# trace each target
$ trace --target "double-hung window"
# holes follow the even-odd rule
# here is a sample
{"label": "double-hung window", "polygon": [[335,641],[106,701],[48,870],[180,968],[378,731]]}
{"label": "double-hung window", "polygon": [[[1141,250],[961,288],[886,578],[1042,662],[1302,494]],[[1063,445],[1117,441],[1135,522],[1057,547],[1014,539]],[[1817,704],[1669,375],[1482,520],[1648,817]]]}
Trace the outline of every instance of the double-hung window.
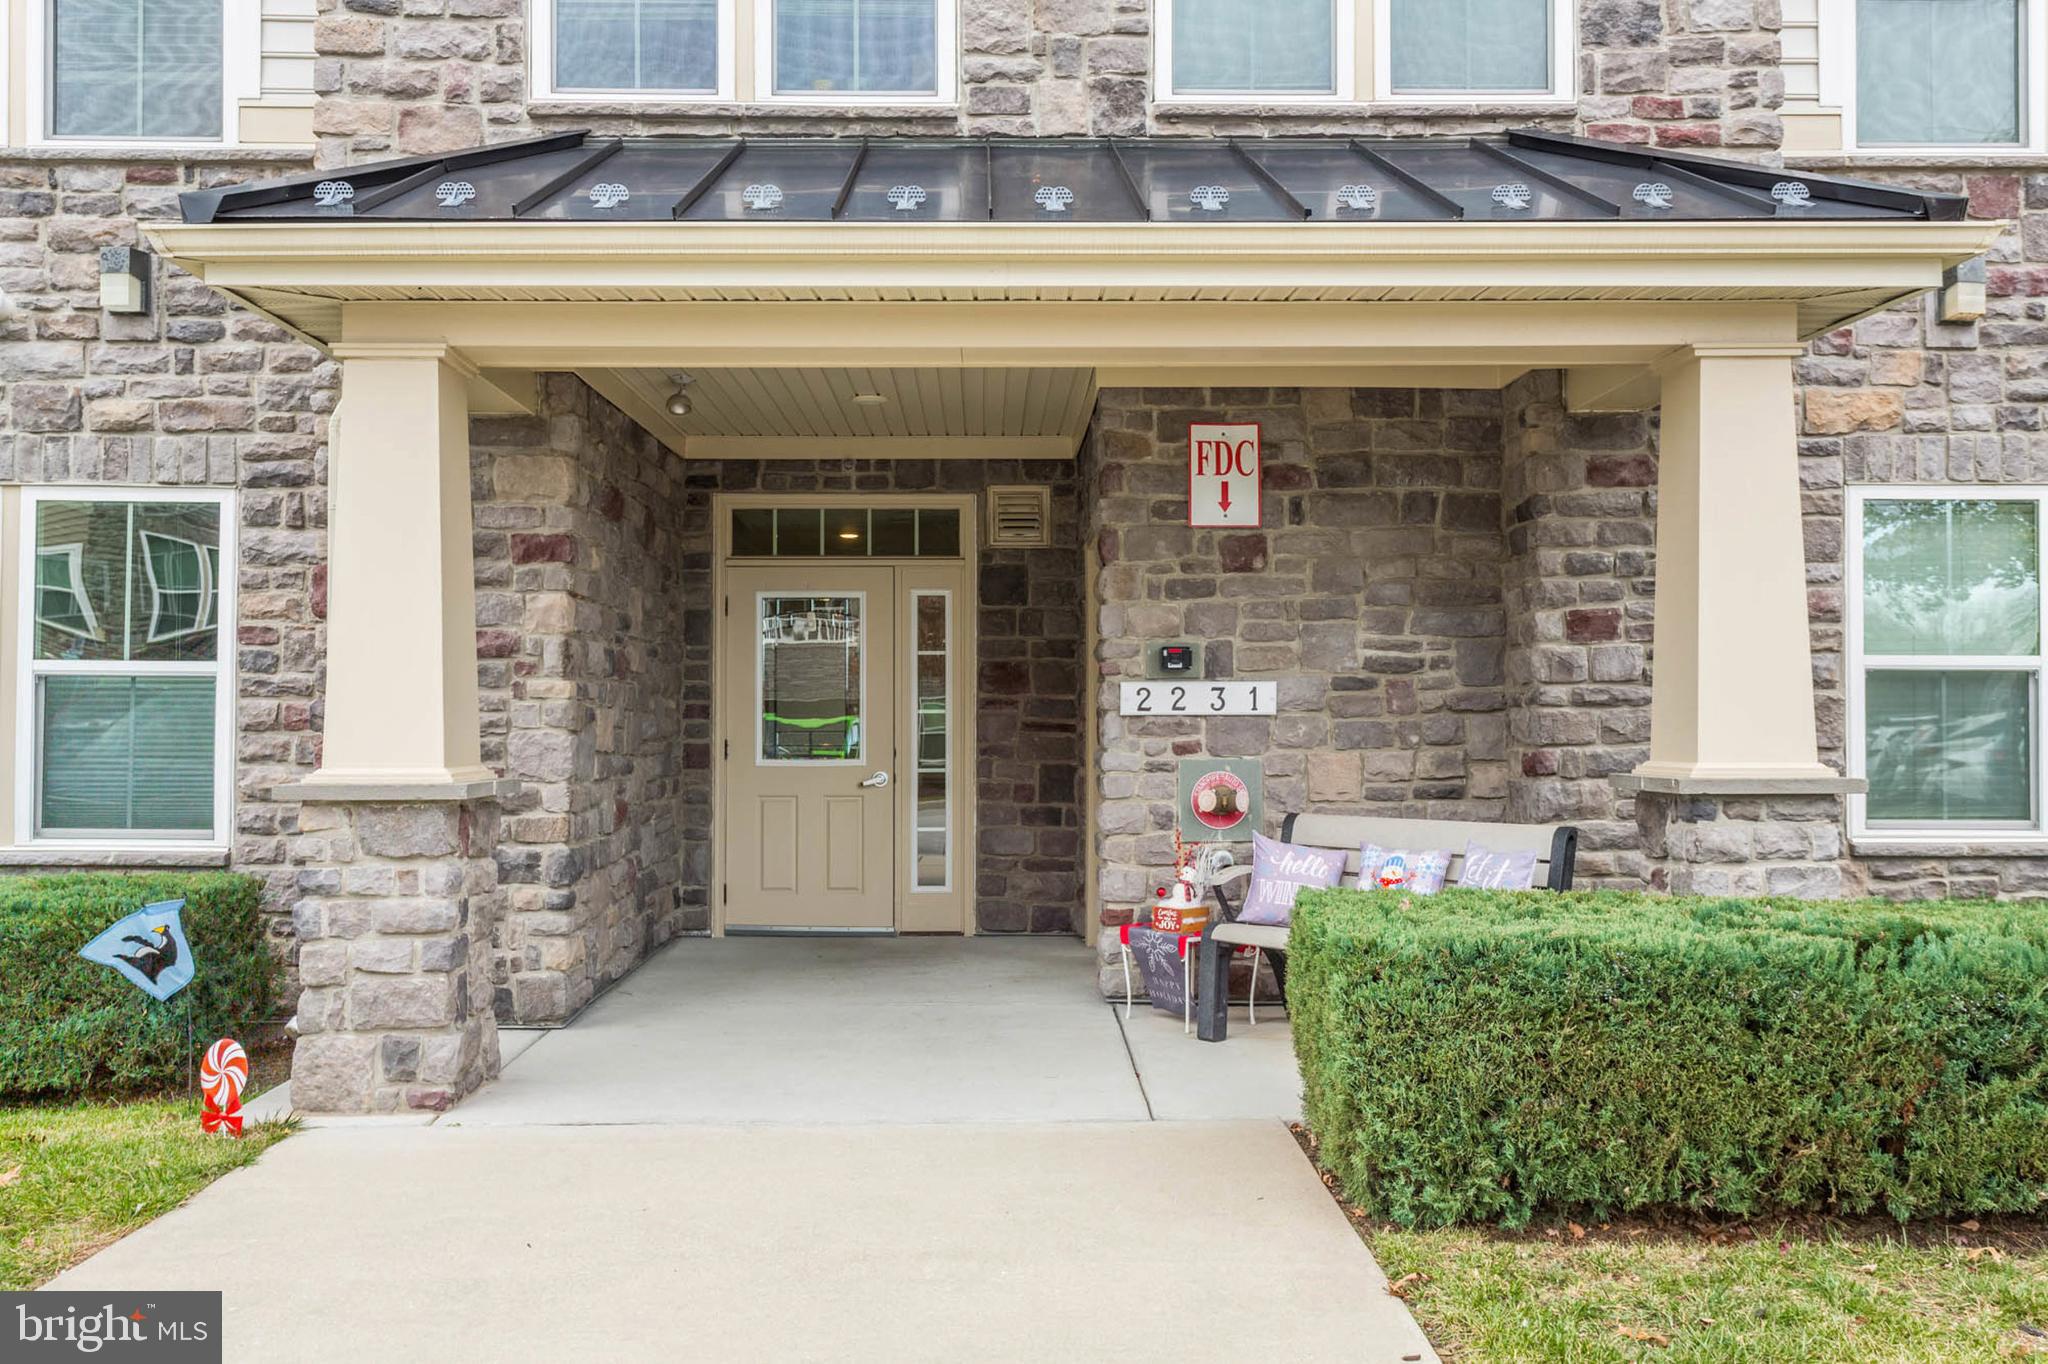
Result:
{"label": "double-hung window", "polygon": [[[956,0],[533,0],[532,84],[536,98],[603,98],[642,102],[743,101],[935,103],[954,97],[956,60]],[[750,49],[743,50],[745,32],[754,35]]]}
{"label": "double-hung window", "polygon": [[23,620],[16,753],[16,842],[95,845],[178,842],[219,846],[227,842],[230,804],[231,638],[223,639],[222,623],[233,619],[233,584],[221,567],[234,562],[229,495],[209,491],[30,488],[24,494]]}
{"label": "double-hung window", "polygon": [[1158,0],[1157,98],[1167,101],[1331,102],[1378,100],[1449,102],[1480,100],[1566,100],[1572,95],[1574,12],[1570,0]]}
{"label": "double-hung window", "polygon": [[1936,148],[2021,150],[2043,146],[2040,90],[2043,74],[2043,0],[1833,0],[1820,11],[1824,38],[1837,53],[1853,54],[1853,80],[1837,84],[1847,98],[1849,138],[1856,150]]}
{"label": "double-hung window", "polygon": [[35,32],[41,60],[37,70],[40,128],[48,140],[101,142],[193,140],[220,141],[225,137],[227,84],[225,0],[37,0]]}
{"label": "double-hung window", "polygon": [[1852,799],[1852,832],[1869,837],[2022,837],[2042,831],[2042,770],[2039,722],[2042,658],[2041,599],[2044,489],[1986,488],[1868,488],[1852,490],[1849,505],[1848,675],[1850,772],[1868,778],[1868,793]]}

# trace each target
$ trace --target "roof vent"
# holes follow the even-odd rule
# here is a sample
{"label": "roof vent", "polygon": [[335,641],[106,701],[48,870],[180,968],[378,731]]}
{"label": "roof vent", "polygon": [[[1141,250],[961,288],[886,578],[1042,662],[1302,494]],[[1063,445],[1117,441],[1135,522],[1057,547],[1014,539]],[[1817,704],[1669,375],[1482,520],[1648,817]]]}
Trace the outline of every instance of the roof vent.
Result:
{"label": "roof vent", "polygon": [[987,500],[990,548],[1043,548],[1051,545],[1050,514],[1050,488],[1042,486],[997,486],[989,488]]}

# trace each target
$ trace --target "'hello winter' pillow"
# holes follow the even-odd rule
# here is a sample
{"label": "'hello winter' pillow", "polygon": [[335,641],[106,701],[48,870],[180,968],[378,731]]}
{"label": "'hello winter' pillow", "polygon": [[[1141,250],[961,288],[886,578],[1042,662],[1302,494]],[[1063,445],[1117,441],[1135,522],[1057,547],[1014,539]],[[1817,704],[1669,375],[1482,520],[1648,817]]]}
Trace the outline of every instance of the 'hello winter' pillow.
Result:
{"label": "'hello winter' pillow", "polygon": [[1327,888],[1337,886],[1344,872],[1345,857],[1342,852],[1285,843],[1255,833],[1253,871],[1244,907],[1237,919],[1241,923],[1288,926],[1294,901],[1302,888]]}

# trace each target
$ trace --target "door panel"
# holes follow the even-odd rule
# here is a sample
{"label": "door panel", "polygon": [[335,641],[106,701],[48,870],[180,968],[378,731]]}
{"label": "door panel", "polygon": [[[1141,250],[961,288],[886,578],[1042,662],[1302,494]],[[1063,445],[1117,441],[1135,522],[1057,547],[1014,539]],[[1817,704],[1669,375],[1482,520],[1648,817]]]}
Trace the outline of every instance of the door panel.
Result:
{"label": "door panel", "polygon": [[[897,654],[894,568],[820,563],[736,569],[729,575],[723,629],[723,736],[729,747],[727,764],[725,922],[729,928],[889,929],[895,926],[894,848]],[[886,786],[871,781],[882,772],[890,775]]]}

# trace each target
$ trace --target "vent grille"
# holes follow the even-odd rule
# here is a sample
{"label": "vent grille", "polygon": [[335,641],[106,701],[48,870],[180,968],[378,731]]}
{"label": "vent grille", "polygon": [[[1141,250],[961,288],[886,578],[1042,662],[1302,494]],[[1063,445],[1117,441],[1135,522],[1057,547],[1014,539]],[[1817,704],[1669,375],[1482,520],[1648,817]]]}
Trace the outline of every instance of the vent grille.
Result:
{"label": "vent grille", "polygon": [[1051,544],[1049,487],[1017,486],[999,486],[988,489],[989,544],[993,548],[1042,548]]}

